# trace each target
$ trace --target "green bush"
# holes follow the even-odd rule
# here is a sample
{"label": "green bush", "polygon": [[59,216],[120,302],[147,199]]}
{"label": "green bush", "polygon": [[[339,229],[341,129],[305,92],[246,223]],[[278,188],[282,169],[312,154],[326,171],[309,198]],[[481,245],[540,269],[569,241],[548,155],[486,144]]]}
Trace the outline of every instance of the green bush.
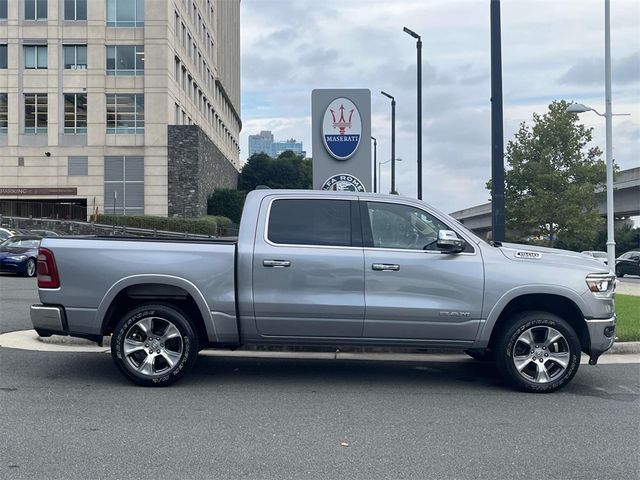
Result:
{"label": "green bush", "polygon": [[113,215],[102,214],[97,216],[96,223],[101,224],[131,227],[134,228],[151,229],[174,232],[185,233],[208,235],[214,236],[223,234],[232,221],[227,218],[219,216],[217,217],[209,216],[198,218],[189,218],[167,217],[141,215],[143,216]]}
{"label": "green bush", "polygon": [[219,189],[214,191],[208,201],[208,207],[207,211],[208,215],[221,215],[228,218],[235,223],[239,223],[245,201],[246,193],[242,191],[229,189]]}

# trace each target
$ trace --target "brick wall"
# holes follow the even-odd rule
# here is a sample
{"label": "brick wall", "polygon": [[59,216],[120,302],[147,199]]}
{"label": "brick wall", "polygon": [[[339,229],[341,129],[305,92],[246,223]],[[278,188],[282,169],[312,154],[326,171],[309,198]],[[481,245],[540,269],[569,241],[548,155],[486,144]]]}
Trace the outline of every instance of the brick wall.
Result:
{"label": "brick wall", "polygon": [[207,200],[216,188],[224,188],[233,189],[237,188],[238,172],[232,164],[212,142],[204,132],[197,125],[168,125],[168,216],[176,216],[197,217],[206,215],[207,209]]}

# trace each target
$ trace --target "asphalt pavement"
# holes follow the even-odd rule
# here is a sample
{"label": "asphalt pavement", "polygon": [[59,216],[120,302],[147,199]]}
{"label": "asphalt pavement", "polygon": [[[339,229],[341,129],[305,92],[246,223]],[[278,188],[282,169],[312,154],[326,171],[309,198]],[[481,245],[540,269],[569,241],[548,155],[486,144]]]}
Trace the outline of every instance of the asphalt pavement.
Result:
{"label": "asphalt pavement", "polygon": [[[477,478],[640,479],[640,364],[582,366],[572,383],[560,392],[548,395],[523,394],[507,389],[491,365],[468,360],[415,363],[393,362],[219,358],[201,356],[191,374],[169,389],[143,389],[126,382],[105,353],[39,352],[0,348],[0,479],[30,478],[227,478],[472,479]],[[28,305],[37,298],[33,279],[0,277],[0,331],[29,328]]]}

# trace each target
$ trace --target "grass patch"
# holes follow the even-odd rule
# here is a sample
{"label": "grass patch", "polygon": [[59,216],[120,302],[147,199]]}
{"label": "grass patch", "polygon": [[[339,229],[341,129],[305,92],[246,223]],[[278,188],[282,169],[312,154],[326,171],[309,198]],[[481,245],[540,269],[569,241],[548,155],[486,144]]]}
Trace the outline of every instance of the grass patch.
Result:
{"label": "grass patch", "polygon": [[640,296],[624,295],[616,294],[615,299],[615,305],[617,317],[616,334],[619,338],[619,341],[640,341]]}

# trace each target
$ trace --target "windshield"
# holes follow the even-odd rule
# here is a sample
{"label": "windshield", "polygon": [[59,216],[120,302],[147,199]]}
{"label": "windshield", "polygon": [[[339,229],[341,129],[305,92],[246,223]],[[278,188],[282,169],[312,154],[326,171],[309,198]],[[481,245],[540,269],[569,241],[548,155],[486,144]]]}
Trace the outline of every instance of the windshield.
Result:
{"label": "windshield", "polygon": [[23,238],[9,238],[0,244],[0,246],[7,247],[15,247],[34,248],[38,248],[40,244],[40,239],[28,238],[27,239]]}

